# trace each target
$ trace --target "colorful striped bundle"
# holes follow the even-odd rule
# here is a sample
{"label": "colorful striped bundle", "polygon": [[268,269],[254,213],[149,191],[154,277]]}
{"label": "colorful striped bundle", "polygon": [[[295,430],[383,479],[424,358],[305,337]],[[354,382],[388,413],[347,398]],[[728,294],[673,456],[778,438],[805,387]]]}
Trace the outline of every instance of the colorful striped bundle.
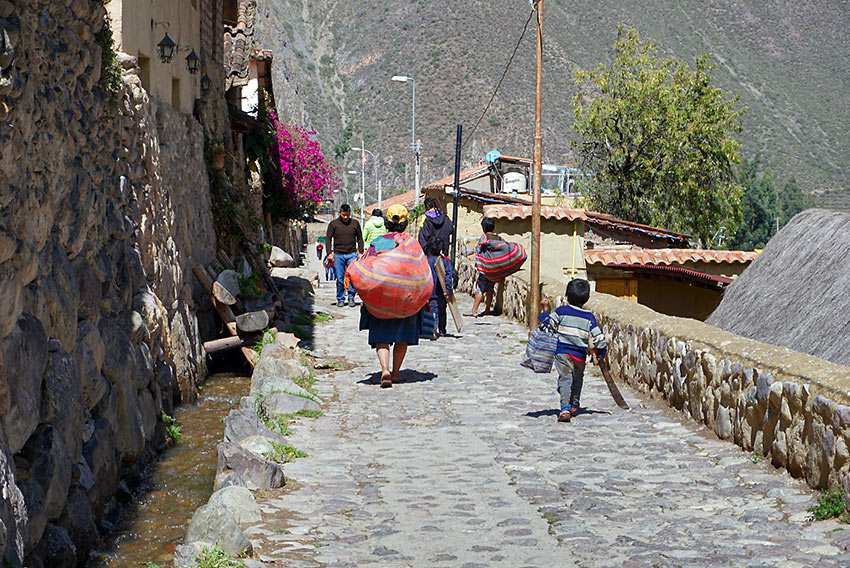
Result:
{"label": "colorful striped bundle", "polygon": [[430,267],[419,243],[412,237],[404,232],[394,235],[395,248],[355,260],[348,268],[351,282],[371,315],[383,319],[403,318],[416,314],[428,302],[433,290],[433,282]]}
{"label": "colorful striped bundle", "polygon": [[487,239],[481,238],[476,251],[476,269],[489,281],[498,282],[519,270],[527,257],[525,250],[520,244],[507,242],[502,240]]}
{"label": "colorful striped bundle", "polygon": [[557,337],[549,330],[538,328],[531,335],[528,340],[526,347],[526,352],[521,362],[521,366],[531,369],[537,373],[547,373],[551,371],[556,353],[558,341]]}

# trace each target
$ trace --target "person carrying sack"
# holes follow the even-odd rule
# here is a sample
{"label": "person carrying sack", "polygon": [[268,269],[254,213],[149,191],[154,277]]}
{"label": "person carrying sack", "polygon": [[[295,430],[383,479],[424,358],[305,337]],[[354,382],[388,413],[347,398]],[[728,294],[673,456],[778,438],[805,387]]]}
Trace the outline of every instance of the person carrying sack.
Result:
{"label": "person carrying sack", "polygon": [[[376,350],[381,370],[380,388],[389,388],[400,379],[400,370],[409,345],[418,345],[422,324],[422,310],[426,305],[433,289],[431,273],[422,250],[414,238],[404,232],[408,224],[408,210],[402,205],[393,205],[386,211],[385,224],[389,232],[373,240],[366,255],[352,264],[349,269],[349,277],[362,298],[360,330],[368,330],[368,343]],[[392,365],[390,368],[390,348],[392,344]]]}

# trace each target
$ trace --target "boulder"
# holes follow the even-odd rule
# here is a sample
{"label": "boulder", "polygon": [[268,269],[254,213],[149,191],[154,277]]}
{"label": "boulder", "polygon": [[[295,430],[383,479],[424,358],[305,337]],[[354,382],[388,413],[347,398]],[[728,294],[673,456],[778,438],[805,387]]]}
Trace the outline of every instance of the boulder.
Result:
{"label": "boulder", "polygon": [[232,443],[239,444],[242,440],[251,436],[259,435],[281,444],[287,443],[286,439],[279,434],[271,431],[262,423],[256,414],[253,409],[235,409],[230,412],[226,418],[224,436],[224,440]]}
{"label": "boulder", "polygon": [[50,246],[50,269],[49,276],[43,276],[39,281],[39,286],[46,292],[45,299],[45,304],[50,326],[50,335],[59,339],[61,343],[70,349],[76,344],[76,336],[80,291],[75,272],[71,263],[56,237],[53,237]]}
{"label": "boulder", "polygon": [[121,460],[124,465],[131,465],[141,457],[144,449],[145,439],[144,419],[142,415],[142,407],[137,389],[133,383],[119,380],[113,383],[113,390],[117,404],[117,413],[114,424],[115,428],[115,447],[121,455]]}
{"label": "boulder", "polygon": [[94,480],[93,485],[87,495],[97,518],[103,515],[104,504],[110,500],[118,484],[118,465],[113,443],[113,435],[110,422],[105,418],[100,418],[94,422],[95,429],[91,437],[83,446],[83,456]]}
{"label": "boulder", "polygon": [[[115,321],[108,317],[101,317],[98,327],[106,352],[109,356],[105,357],[101,372],[112,384],[129,382],[135,385],[138,380],[136,376],[137,365],[136,358],[136,353],[133,343],[127,335]],[[133,388],[143,388],[145,385],[138,385]]]}
{"label": "boulder", "polygon": [[232,512],[238,524],[249,523],[257,523],[262,520],[262,516],[260,508],[250,490],[246,488],[237,486],[228,486],[217,491],[210,497],[208,504],[214,507],[228,510]]}
{"label": "boulder", "polygon": [[79,290],[79,296],[78,317],[84,317],[90,320],[94,320],[100,312],[100,308],[102,299],[102,286],[100,281],[89,260],[84,257],[80,256],[71,261],[75,272]]}
{"label": "boulder", "polygon": [[197,542],[178,545],[175,549],[174,560],[174,564],[175,568],[196,568],[197,564],[196,560],[197,556],[201,554],[205,548],[214,548],[214,543],[201,541]]}
{"label": "boulder", "polygon": [[236,316],[236,324],[238,329],[244,333],[255,333],[263,330],[267,328],[269,324],[269,319],[268,314],[264,311],[255,311],[242,314]]}
{"label": "boulder", "polygon": [[49,354],[47,368],[44,375],[40,408],[40,422],[54,425],[61,432],[67,453],[74,461],[81,455],[83,429],[86,413],[80,383],[80,370],[76,359],[66,352],[60,350]]}
{"label": "boulder", "polygon": [[65,506],[71,481],[72,463],[68,456],[62,434],[54,427],[50,425],[40,425],[16,457],[16,461],[19,471],[23,470],[27,472],[29,477],[40,486],[44,494],[42,505],[49,521],[59,517]]}
{"label": "boulder", "polygon": [[196,510],[189,524],[184,542],[188,544],[200,542],[217,544],[225,551],[234,556],[251,554],[253,550],[251,543],[240,529],[234,513],[227,509],[208,504],[202,506]]}
{"label": "boulder", "polygon": [[28,509],[25,498],[18,486],[11,465],[4,450],[0,445],[0,496],[0,529],[0,555],[10,560],[13,566],[20,566],[23,561],[25,552],[25,538],[28,526],[32,527],[33,520],[28,518]]}
{"label": "boulder", "polygon": [[266,457],[274,451],[274,447],[270,441],[270,440],[262,436],[254,435],[245,438],[238,443],[243,448],[256,455]]}
{"label": "boulder", "polygon": [[220,273],[216,280],[219,285],[223,287],[234,297],[238,296],[240,293],[239,279],[238,281],[239,273],[230,269],[226,269]]}
{"label": "boulder", "polygon": [[87,558],[89,551],[99,549],[103,544],[94,519],[89,501],[85,493],[79,488],[74,488],[69,495],[66,506],[58,523],[66,530],[76,550],[77,558]]}
{"label": "boulder", "polygon": [[312,399],[284,392],[276,392],[266,396],[263,403],[265,412],[270,416],[276,416],[282,414],[292,414],[304,410],[321,410],[321,405]]}
{"label": "boulder", "polygon": [[32,555],[34,562],[26,562],[27,567],[37,562],[45,568],[76,568],[76,561],[77,551],[67,531],[64,527],[52,524],[48,524],[44,532],[43,538],[39,543]]}
{"label": "boulder", "polygon": [[283,267],[291,267],[295,264],[292,256],[278,247],[273,246],[270,252],[270,256],[269,261],[272,266],[276,268]]}
{"label": "boulder", "polygon": [[319,272],[304,268],[272,268],[271,275],[276,285],[279,289],[283,288],[294,287],[308,288],[311,294],[313,290],[312,282],[319,283]]}
{"label": "boulder", "polygon": [[93,409],[108,390],[108,383],[101,373],[105,357],[105,346],[97,328],[90,320],[80,320],[78,324],[77,339],[74,355],[80,366],[80,378],[81,390],[84,403],[89,410]]}
{"label": "boulder", "polygon": [[20,272],[13,266],[11,262],[0,264],[0,338],[7,336],[15,327],[17,321],[20,316],[23,309],[23,285],[20,276]]}
{"label": "boulder", "polygon": [[19,451],[38,425],[43,376],[47,361],[47,339],[40,321],[25,312],[17,321],[15,328],[0,344],[0,361],[3,371],[0,375],[0,419],[9,453],[14,454]]}
{"label": "boulder", "polygon": [[228,471],[220,472],[216,475],[214,483],[214,490],[218,490],[225,487],[235,486],[248,488],[246,483],[239,474],[231,470],[226,470]]}
{"label": "boulder", "polygon": [[26,507],[27,529],[24,540],[24,554],[30,554],[41,539],[48,522],[47,516],[41,504],[44,499],[44,493],[39,484],[32,479],[28,479],[18,483],[18,486],[23,497]]}
{"label": "boulder", "polygon": [[228,442],[223,442],[218,445],[217,451],[218,455],[218,472],[224,472],[230,470],[237,472],[245,482],[247,487],[252,490],[263,489],[273,489],[281,487],[286,483],[282,468],[278,465],[252,453],[238,445]]}

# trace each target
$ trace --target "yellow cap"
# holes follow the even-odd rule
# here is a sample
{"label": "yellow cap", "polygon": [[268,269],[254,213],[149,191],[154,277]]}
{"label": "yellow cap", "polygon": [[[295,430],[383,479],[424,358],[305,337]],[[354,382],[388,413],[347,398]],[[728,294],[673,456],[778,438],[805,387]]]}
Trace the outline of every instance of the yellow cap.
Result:
{"label": "yellow cap", "polygon": [[398,204],[394,204],[389,207],[386,214],[386,219],[394,223],[399,223],[407,221],[408,217],[408,212],[407,208],[402,205]]}

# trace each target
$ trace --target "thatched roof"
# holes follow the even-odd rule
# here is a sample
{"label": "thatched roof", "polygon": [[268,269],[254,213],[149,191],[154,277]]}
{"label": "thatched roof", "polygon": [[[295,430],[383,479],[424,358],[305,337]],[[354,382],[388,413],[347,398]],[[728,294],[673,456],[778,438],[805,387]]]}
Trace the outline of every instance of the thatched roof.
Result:
{"label": "thatched roof", "polygon": [[706,323],[745,337],[807,353],[838,364],[850,366],[850,213],[811,209],[798,214],[770,240],[762,253],[726,290],[722,301]]}

